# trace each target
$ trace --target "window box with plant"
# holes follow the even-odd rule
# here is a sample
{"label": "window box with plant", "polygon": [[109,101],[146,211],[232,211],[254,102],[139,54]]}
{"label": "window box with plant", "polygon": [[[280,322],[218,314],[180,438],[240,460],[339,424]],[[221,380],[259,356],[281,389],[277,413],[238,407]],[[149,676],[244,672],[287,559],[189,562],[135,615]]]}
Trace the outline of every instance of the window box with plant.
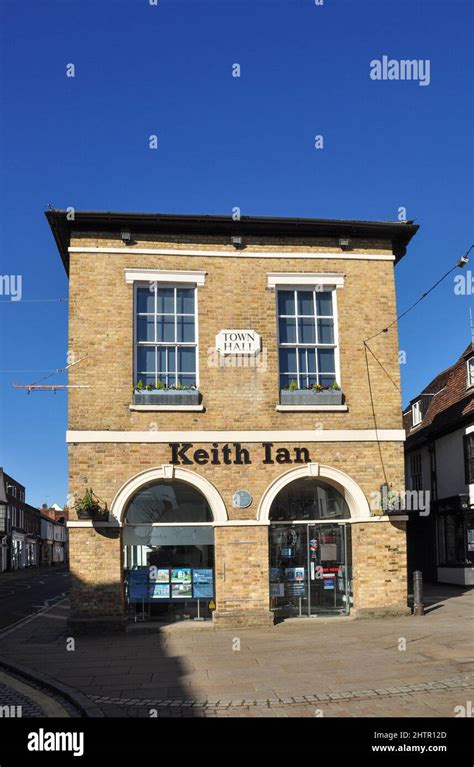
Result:
{"label": "window box with plant", "polygon": [[292,380],[287,387],[280,390],[280,403],[283,405],[314,405],[318,406],[333,405],[341,405],[343,400],[343,393],[338,385],[335,381],[329,386],[324,386],[320,384],[315,384],[308,388],[299,388],[296,381]]}
{"label": "window box with plant", "polygon": [[86,492],[82,499],[81,497],[74,506],[78,519],[89,519],[97,521],[108,521],[109,515],[106,503],[102,506],[100,501],[90,488]]}
{"label": "window box with plant", "polygon": [[144,385],[140,378],[133,390],[133,404],[152,405],[165,405],[169,406],[180,405],[199,405],[200,395],[198,389],[193,385],[188,386],[179,383],[171,386],[165,386],[160,380],[155,384]]}

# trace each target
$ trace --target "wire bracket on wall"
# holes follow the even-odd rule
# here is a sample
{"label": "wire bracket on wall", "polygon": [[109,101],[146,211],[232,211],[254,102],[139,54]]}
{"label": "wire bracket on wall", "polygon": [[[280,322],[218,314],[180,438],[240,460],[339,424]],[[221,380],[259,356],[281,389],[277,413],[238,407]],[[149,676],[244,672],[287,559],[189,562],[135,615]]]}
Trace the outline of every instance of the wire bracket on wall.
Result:
{"label": "wire bracket on wall", "polygon": [[14,388],[22,389],[26,389],[28,394],[34,391],[38,390],[51,391],[55,394],[57,390],[67,389],[72,388],[90,388],[90,385],[58,385],[60,384],[52,385],[38,384],[20,385],[14,384]]}

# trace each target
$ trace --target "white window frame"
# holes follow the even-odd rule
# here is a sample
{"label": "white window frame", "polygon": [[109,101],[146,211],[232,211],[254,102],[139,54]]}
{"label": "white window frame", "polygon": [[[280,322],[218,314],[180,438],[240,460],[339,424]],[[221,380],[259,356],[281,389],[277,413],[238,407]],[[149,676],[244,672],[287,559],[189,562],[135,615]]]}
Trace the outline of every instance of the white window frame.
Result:
{"label": "white window frame", "polygon": [[[137,353],[139,344],[138,339],[138,330],[137,293],[138,289],[155,284],[155,309],[154,316],[157,316],[156,310],[157,292],[158,287],[175,288],[185,288],[194,290],[194,308],[195,338],[194,342],[171,343],[165,342],[149,342],[149,345],[156,349],[160,346],[175,346],[176,352],[180,346],[187,347],[195,349],[195,369],[196,389],[199,389],[200,378],[199,375],[199,333],[198,310],[198,291],[196,282],[187,282],[179,280],[175,282],[158,279],[160,280],[143,281],[133,280],[134,290],[133,308],[134,326],[133,334],[134,338],[133,363],[133,385],[135,386],[138,381],[137,358]],[[176,326],[177,316],[175,312],[175,338],[177,338]]]}
{"label": "white window frame", "polygon": [[467,388],[470,388],[474,386],[474,356],[470,357],[467,361]]}
{"label": "white window frame", "polygon": [[414,402],[411,409],[412,413],[412,428],[422,423],[423,417],[421,409],[421,400],[416,400],[418,401]]}
{"label": "white window frame", "polygon": [[[275,296],[277,331],[278,357],[278,383],[279,391],[281,388],[281,376],[279,356],[280,348],[296,348],[297,377],[299,378],[299,356],[298,351],[300,347],[306,347],[310,346],[316,350],[321,349],[334,349],[334,359],[335,381],[342,391],[340,364],[339,341],[339,329],[337,299],[336,289],[334,285],[322,285],[322,283],[311,284],[299,283],[282,284],[275,285]],[[295,343],[282,344],[280,338],[280,317],[278,303],[278,293],[280,290],[301,291],[313,291],[313,299],[315,306],[314,310],[315,332],[317,334],[316,294],[319,292],[331,292],[332,295],[334,344],[321,344],[317,343],[313,344]],[[300,315],[295,314],[296,321]],[[317,371],[314,375],[318,377],[319,373]],[[295,312],[297,312],[297,307],[295,304]]]}

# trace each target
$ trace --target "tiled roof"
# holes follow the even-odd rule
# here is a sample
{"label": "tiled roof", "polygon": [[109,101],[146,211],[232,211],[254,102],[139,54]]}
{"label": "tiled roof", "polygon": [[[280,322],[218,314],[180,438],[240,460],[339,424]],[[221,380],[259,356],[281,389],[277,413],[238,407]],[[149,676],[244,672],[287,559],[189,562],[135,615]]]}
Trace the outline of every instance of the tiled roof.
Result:
{"label": "tiled roof", "polygon": [[[403,423],[407,437],[406,447],[409,448],[424,440],[432,437],[441,432],[449,431],[451,427],[455,428],[456,424],[470,416],[474,422],[474,387],[467,388],[467,360],[474,355],[474,343],[470,343],[455,364],[437,375],[421,393],[411,401],[410,406],[403,414]],[[412,403],[423,397],[425,395],[429,401],[421,423],[412,429],[412,418],[411,407]]]}

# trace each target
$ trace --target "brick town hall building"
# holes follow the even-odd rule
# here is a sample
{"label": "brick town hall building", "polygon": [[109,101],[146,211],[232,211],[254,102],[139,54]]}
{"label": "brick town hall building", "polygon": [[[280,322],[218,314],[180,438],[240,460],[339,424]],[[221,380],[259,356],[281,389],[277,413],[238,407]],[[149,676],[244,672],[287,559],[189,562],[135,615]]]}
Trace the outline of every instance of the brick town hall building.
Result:
{"label": "brick town hall building", "polygon": [[370,340],[370,355],[362,343],[396,320],[394,269],[418,227],[409,223],[280,218],[206,216],[87,212],[48,210],[46,214],[70,281],[69,354],[78,363],[69,368],[69,490],[77,502],[95,498],[105,515],[86,505],[70,512],[70,565],[73,578],[71,624],[74,628],[123,627],[127,619],[168,620],[211,617],[217,626],[264,625],[289,616],[396,614],[406,612],[406,517],[387,515],[373,500],[385,482],[398,492],[404,489],[404,436],[400,398],[397,325]]}

